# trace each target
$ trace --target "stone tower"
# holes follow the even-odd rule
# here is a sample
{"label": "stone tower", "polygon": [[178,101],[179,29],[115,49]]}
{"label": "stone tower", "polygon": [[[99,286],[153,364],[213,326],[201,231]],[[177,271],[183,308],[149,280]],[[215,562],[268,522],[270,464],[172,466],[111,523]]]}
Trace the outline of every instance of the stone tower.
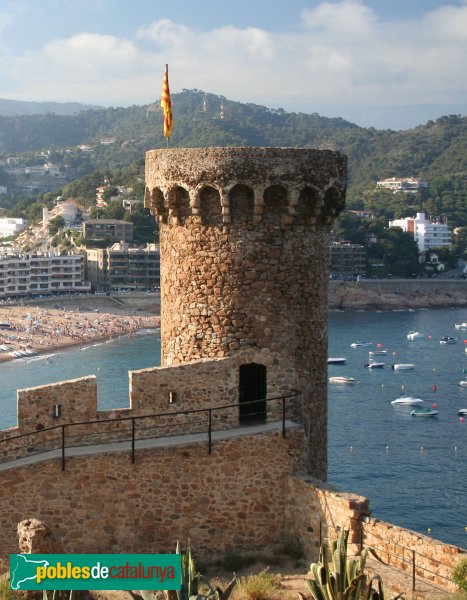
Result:
{"label": "stone tower", "polygon": [[[327,358],[327,305],[330,226],[344,206],[347,171],[347,158],[337,152],[286,148],[235,148],[154,149],[146,155],[146,205],[157,219],[160,227],[162,365],[168,366],[201,359],[216,359],[254,348],[269,351],[268,369],[275,374],[274,382],[287,382],[301,393],[301,414],[307,438],[309,473],[321,479],[326,479],[327,461],[327,409],[326,386]],[[267,383],[264,388],[269,395],[274,392]]]}

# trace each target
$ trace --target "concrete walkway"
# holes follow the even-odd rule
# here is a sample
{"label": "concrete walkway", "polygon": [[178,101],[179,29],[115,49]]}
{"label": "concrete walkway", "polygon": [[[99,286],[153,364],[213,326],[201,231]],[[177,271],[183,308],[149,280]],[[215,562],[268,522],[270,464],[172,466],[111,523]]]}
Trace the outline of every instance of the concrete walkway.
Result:
{"label": "concrete walkway", "polygon": [[[192,434],[178,435],[135,440],[135,451],[151,448],[161,448],[177,446],[183,446],[196,443],[204,443],[208,452],[208,432],[201,432]],[[131,453],[131,440],[124,441],[69,447],[65,447],[65,460],[70,457],[119,452],[126,452]],[[275,422],[258,425],[253,425],[223,430],[212,431],[212,443],[214,447],[216,441],[248,435],[278,431],[282,430],[282,422]],[[0,471],[5,471],[23,466],[34,464],[57,458],[62,459],[62,449],[58,448],[21,458],[0,463]],[[298,423],[286,420],[286,430],[294,429],[300,427]]]}

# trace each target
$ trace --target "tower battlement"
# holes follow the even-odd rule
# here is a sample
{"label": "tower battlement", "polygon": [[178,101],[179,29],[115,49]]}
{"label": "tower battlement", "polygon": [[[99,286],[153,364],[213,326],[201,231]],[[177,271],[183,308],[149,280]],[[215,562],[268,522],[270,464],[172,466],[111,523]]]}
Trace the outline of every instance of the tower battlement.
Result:
{"label": "tower battlement", "polygon": [[241,227],[251,224],[283,228],[296,225],[330,225],[343,208],[346,183],[346,157],[336,152],[307,149],[281,148],[196,148],[157,150],[148,152],[146,162],[146,193],[145,206],[151,210],[161,224],[172,226],[183,225],[188,221],[206,226],[237,225]]}

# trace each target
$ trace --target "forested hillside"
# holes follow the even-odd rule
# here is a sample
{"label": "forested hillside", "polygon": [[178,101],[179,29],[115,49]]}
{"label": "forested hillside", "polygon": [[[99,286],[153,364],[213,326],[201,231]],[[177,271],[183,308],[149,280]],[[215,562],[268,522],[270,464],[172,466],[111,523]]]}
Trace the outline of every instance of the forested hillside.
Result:
{"label": "forested hillside", "polygon": [[[448,216],[453,225],[467,225],[466,181],[467,177],[467,118],[454,115],[444,117],[411,130],[397,132],[388,130],[365,129],[339,118],[325,118],[317,114],[289,113],[281,109],[272,109],[252,104],[243,104],[197,90],[186,90],[172,96],[174,123],[171,147],[224,146],[280,146],[325,148],[341,150],[349,156],[349,181],[348,206],[356,208],[369,208],[387,216],[406,216],[408,202],[412,202],[411,211],[420,209],[435,214]],[[141,160],[148,149],[166,147],[162,133],[162,113],[157,101],[153,105],[85,111],[66,116],[52,114],[6,117],[0,117],[0,157],[40,150],[71,148],[84,143],[94,145],[94,152],[86,156],[74,155],[68,159],[78,177],[99,169],[103,171],[126,167],[136,160]],[[412,198],[402,195],[398,197],[374,191],[376,180],[391,177],[415,176],[429,180],[429,190]],[[101,145],[101,138],[115,137],[117,142],[108,146]]]}

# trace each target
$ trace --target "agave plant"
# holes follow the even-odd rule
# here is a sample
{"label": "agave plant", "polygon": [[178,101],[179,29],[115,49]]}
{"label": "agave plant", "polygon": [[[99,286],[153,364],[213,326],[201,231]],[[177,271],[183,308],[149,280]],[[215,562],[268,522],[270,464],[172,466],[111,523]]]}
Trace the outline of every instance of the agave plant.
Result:
{"label": "agave plant", "polygon": [[358,559],[347,558],[347,549],[349,532],[341,528],[338,538],[332,542],[330,552],[326,545],[321,545],[319,563],[312,563],[310,568],[313,578],[306,580],[314,600],[360,600],[365,589],[366,577],[364,573],[367,551],[363,550]]}
{"label": "agave plant", "polygon": [[[167,591],[165,593],[167,600],[228,600],[237,582],[236,576],[232,579],[224,590],[218,587],[214,588],[196,569],[191,551],[190,542],[188,541],[184,554],[181,551],[179,542],[177,542],[176,551],[177,554],[182,554],[181,561],[181,590]],[[155,600],[150,592],[142,590],[140,592],[144,600]],[[206,593],[201,594],[199,591],[201,584],[206,589]]]}
{"label": "agave plant", "polygon": [[[377,575],[373,577],[367,583],[367,577],[364,572],[368,550],[364,549],[356,560],[347,556],[347,549],[349,532],[342,528],[337,539],[332,542],[330,552],[326,545],[321,545],[319,562],[311,564],[310,568],[313,578],[306,581],[314,600],[384,600],[384,592],[381,577]],[[303,600],[306,600],[305,596],[299,593]],[[400,598],[403,594],[399,594],[394,600]],[[372,585],[376,581],[376,590]]]}

